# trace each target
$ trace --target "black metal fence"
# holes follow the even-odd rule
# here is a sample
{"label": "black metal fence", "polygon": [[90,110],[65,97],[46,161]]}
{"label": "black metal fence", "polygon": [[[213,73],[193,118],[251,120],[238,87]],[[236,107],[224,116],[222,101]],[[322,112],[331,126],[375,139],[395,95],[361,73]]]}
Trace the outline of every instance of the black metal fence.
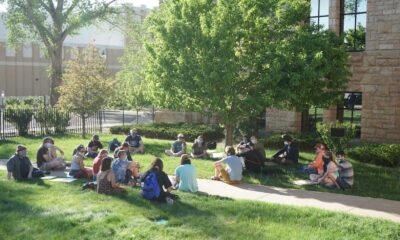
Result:
{"label": "black metal fence", "polygon": [[[63,112],[55,108],[49,108],[27,109],[14,109],[10,108],[6,109],[0,109],[0,138],[3,139],[11,137],[32,135],[36,136],[53,134],[74,133],[82,133],[83,129],[83,126],[81,117],[71,112]],[[102,132],[103,112],[100,111],[85,120],[85,127],[86,133]]]}

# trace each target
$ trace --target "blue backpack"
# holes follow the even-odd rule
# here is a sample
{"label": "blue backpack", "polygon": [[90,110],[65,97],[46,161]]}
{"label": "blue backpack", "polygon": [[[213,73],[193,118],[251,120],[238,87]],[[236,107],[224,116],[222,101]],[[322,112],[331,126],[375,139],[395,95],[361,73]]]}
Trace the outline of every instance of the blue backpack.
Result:
{"label": "blue backpack", "polygon": [[152,171],[145,177],[144,182],[144,186],[143,184],[141,193],[142,197],[149,200],[153,200],[159,197],[160,195],[160,190],[159,185],[157,179],[156,173],[153,171]]}

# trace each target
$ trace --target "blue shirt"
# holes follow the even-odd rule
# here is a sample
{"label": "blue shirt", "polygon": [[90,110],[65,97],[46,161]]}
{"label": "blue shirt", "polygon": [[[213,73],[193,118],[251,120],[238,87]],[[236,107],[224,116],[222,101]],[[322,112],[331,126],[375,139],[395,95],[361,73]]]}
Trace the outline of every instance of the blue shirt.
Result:
{"label": "blue shirt", "polygon": [[116,181],[119,182],[123,182],[125,179],[126,171],[130,162],[126,160],[118,159],[118,158],[114,160],[112,164],[112,170],[114,173],[116,177]]}
{"label": "blue shirt", "polygon": [[194,166],[190,164],[185,164],[176,168],[175,173],[176,176],[179,177],[179,189],[180,191],[191,192],[197,192],[198,190],[197,178],[196,174],[196,170]]}
{"label": "blue shirt", "polygon": [[172,147],[173,153],[177,153],[182,151],[184,147],[185,143],[184,142],[176,141],[172,144]]}
{"label": "blue shirt", "polygon": [[240,158],[234,155],[229,155],[231,156],[228,156],[221,161],[226,164],[227,164],[227,171],[229,174],[230,180],[235,181],[240,181],[242,178],[242,170],[243,166],[241,161]]}
{"label": "blue shirt", "polygon": [[131,147],[138,148],[140,145],[140,141],[142,141],[141,137],[140,135],[136,135],[132,136],[133,135],[128,135],[125,140],[125,142],[127,142]]}

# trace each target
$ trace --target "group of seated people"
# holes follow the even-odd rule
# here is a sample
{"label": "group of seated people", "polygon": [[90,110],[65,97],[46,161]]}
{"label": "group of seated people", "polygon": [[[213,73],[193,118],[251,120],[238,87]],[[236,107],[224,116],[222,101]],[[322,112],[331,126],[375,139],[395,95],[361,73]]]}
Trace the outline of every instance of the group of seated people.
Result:
{"label": "group of seated people", "polygon": [[[174,187],[167,175],[163,170],[163,161],[159,158],[155,158],[149,170],[145,174],[140,174],[140,164],[132,159],[131,153],[135,154],[144,153],[144,144],[136,128],[132,129],[122,145],[115,138],[110,142],[109,149],[114,155],[110,156],[107,150],[103,148],[98,135],[94,135],[86,147],[79,144],[73,152],[69,174],[76,178],[82,178],[93,179],[97,181],[97,192],[102,193],[114,193],[123,191],[119,184],[125,184],[129,186],[142,186],[144,198],[151,193],[145,192],[146,186],[154,190],[151,184],[155,184],[157,191],[153,197],[156,200],[165,201],[173,199],[175,195],[171,194],[172,187],[183,191],[194,192],[198,191],[196,169],[191,163],[191,158],[208,158],[207,148],[203,136],[197,137],[192,147],[191,155],[186,154],[186,143],[183,134],[179,134],[176,141],[171,145],[171,149],[164,151],[169,156],[181,157],[181,165],[175,169],[175,184]],[[258,141],[257,137],[253,135],[249,139],[244,137],[236,147],[236,151],[233,146],[226,146],[225,151],[226,157],[214,163],[214,173],[213,180],[221,180],[229,184],[238,184],[242,180],[243,170],[256,173],[260,173],[267,160],[264,145]],[[46,137],[37,152],[37,165],[39,169],[33,167],[27,155],[26,146],[18,145],[15,154],[7,161],[8,179],[12,176],[16,179],[26,179],[43,176],[45,172],[52,170],[63,170],[67,165],[63,158],[64,152],[56,146],[52,138]],[[345,160],[343,151],[337,152],[337,162],[331,152],[327,150],[325,145],[319,144],[315,145],[316,155],[314,161],[299,171],[310,174],[310,179],[327,187],[350,188],[353,184],[353,171],[351,163]],[[284,142],[284,147],[272,156],[273,161],[284,164],[297,164],[299,156],[298,148],[289,135],[285,134],[282,138]],[[84,162],[85,157],[94,157],[92,169],[85,167]],[[61,156],[56,155],[59,151]]]}

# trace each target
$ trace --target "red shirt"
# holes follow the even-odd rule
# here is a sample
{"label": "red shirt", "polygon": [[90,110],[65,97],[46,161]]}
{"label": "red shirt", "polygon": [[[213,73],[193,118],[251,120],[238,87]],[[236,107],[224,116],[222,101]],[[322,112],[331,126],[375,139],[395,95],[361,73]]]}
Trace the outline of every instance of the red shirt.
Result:
{"label": "red shirt", "polygon": [[97,156],[96,157],[93,162],[93,173],[96,174],[100,171],[100,167],[102,162],[102,158],[101,158]]}

